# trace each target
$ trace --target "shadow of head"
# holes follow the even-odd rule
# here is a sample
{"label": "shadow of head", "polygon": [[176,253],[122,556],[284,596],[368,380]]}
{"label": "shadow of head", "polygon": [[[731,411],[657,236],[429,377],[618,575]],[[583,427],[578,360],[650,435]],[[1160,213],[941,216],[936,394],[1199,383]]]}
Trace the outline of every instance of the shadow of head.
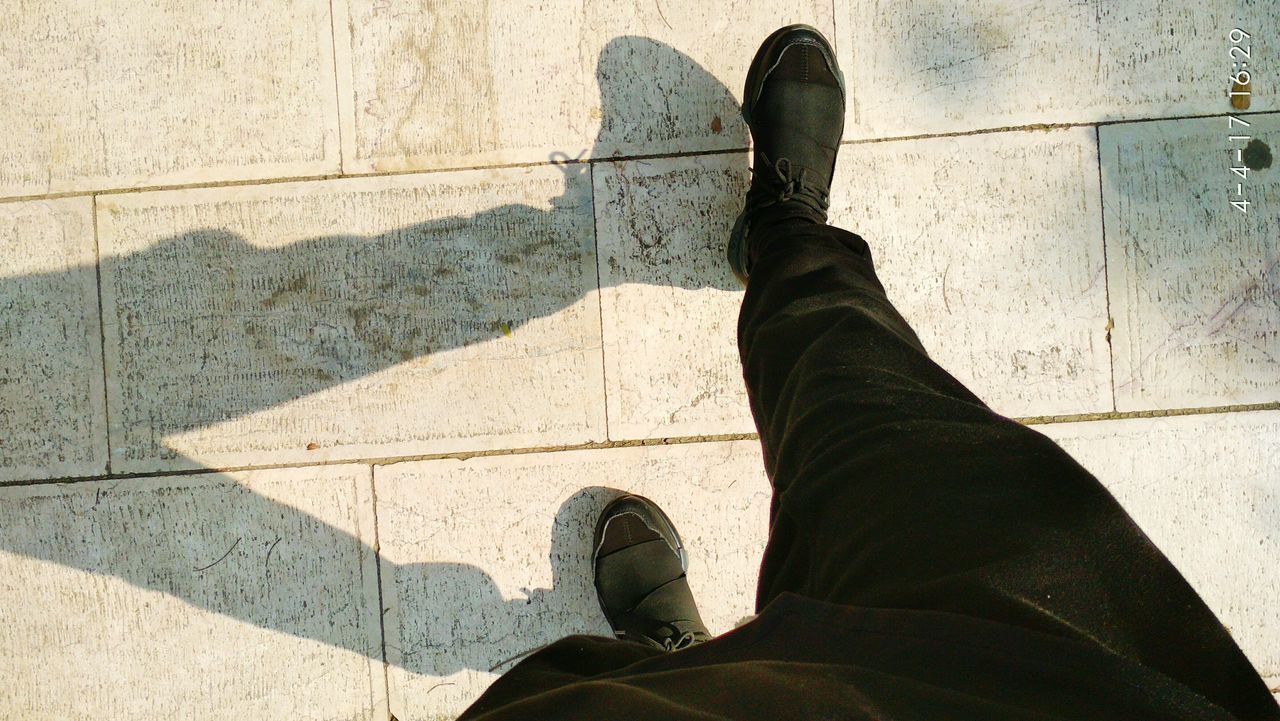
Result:
{"label": "shadow of head", "polygon": [[684,153],[747,147],[748,131],[740,112],[739,101],[723,83],[688,55],[662,42],[639,36],[620,36],[607,43],[600,53],[596,73],[601,98],[602,114],[593,157],[604,158],[618,155]]}
{"label": "shadow of head", "polygon": [[[723,259],[730,214],[707,209],[708,202],[736,208],[747,180],[745,166],[705,181],[706,173],[684,158],[670,161],[673,172],[607,165],[592,178],[589,163],[562,163],[563,180],[553,170],[501,171],[481,175],[431,176],[366,192],[340,181],[323,190],[268,187],[250,201],[171,208],[128,205],[110,208],[109,243],[142,250],[103,259],[102,277],[115,301],[104,308],[126,374],[117,408],[129,429],[117,445],[152,444],[140,454],[172,454],[162,439],[242,416],[395,368],[393,384],[423,388],[424,379],[438,378],[442,405],[469,404],[480,417],[515,404],[547,405],[539,365],[563,362],[564,352],[588,353],[600,343],[591,322],[596,284],[663,286],[686,292],[739,289]],[[597,69],[603,107],[596,154],[639,148],[686,151],[745,145],[745,130],[732,93],[697,62],[671,47],[644,37],[618,37],[604,46]],[[461,369],[473,359],[499,357],[526,362],[529,373],[493,374],[491,393],[461,393],[470,376]],[[206,226],[163,237],[155,229],[205,222]],[[326,448],[344,442],[339,434],[311,440]],[[388,228],[389,218],[429,218]],[[493,206],[500,197],[521,200]]]}

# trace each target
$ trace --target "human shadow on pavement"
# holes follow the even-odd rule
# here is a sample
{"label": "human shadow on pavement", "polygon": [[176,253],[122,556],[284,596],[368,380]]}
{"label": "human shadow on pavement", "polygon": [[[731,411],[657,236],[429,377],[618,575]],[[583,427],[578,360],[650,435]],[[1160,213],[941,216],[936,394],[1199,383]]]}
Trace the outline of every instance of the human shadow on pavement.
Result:
{"label": "human shadow on pavement", "polygon": [[[290,484],[292,496],[311,485],[317,497],[297,505],[332,503],[333,498],[361,496],[346,484],[335,486],[332,479],[302,478],[294,481],[244,480],[221,474],[153,480],[104,482],[91,493],[45,497],[49,501],[25,506],[35,512],[18,518],[0,531],[7,552],[118,579],[142,589],[169,594],[203,611],[224,615],[255,626],[353,651],[380,665],[383,653],[378,604],[381,596],[387,616],[387,661],[418,675],[446,676],[466,668],[504,672],[518,657],[571,633],[609,634],[592,585],[591,540],[595,519],[618,492],[604,487],[584,487],[564,500],[551,521],[547,565],[535,564],[527,573],[535,578],[550,568],[551,585],[505,593],[476,558],[474,562],[397,562],[382,556],[377,573],[369,528],[360,528],[360,538],[301,509],[272,499]],[[428,529],[404,529],[406,513],[381,526],[399,527],[396,548],[420,548],[431,532],[452,523],[445,515],[424,521]],[[522,542],[540,543],[542,539],[521,535]],[[318,511],[333,520],[333,507]],[[368,483],[368,476],[357,473],[357,483]]]}
{"label": "human shadow on pavement", "polygon": [[[418,222],[372,236],[342,233],[340,206],[334,211],[334,234],[261,247],[224,228],[196,228],[120,256],[102,258],[101,277],[116,286],[103,311],[120,347],[107,353],[108,376],[119,389],[109,395],[113,460],[164,460],[164,468],[202,468],[201,462],[166,447],[167,438],[240,418],[446,352],[509,337],[525,325],[554,317],[596,289],[590,165],[561,164],[568,190],[545,207],[503,205],[470,215]],[[202,491],[185,493],[180,503],[138,479],[110,480],[47,505],[30,500],[23,521],[0,528],[0,550],[127,582],[260,627],[384,660],[376,612],[340,592],[377,552],[364,530],[358,536],[259,492],[241,479],[212,473]],[[564,504],[552,527],[552,588],[530,590],[526,598],[506,599],[484,569],[485,558],[466,563],[381,563],[382,587],[418,594],[405,627],[425,634],[401,640],[387,655],[412,673],[442,675],[466,668],[489,671],[502,661],[568,633],[608,631],[595,601],[581,540],[607,498],[598,490],[580,492]],[[678,95],[713,115],[720,147],[747,147],[735,95],[691,58],[661,43],[642,37],[618,37],[603,48],[598,67],[604,117],[597,148],[637,141],[699,136],[654,98]],[[712,259],[692,265],[716,271],[678,275],[680,288],[738,289],[722,258],[725,238],[709,235],[696,251]],[[524,417],[555,413],[547,388],[507,388],[496,375],[472,393],[525,407]],[[0,300],[37,296],[64,281],[51,273],[0,279]],[[18,368],[40,368],[47,335],[18,325],[12,337]],[[341,427],[378,412],[359,409],[359,395],[342,417],[304,419],[307,424]],[[40,383],[0,388],[5,393],[39,394]],[[599,364],[598,348],[565,348]],[[467,393],[456,393],[443,406],[463,402]],[[275,206],[259,205],[249,211],[272,212]],[[587,232],[565,235],[570,226]]]}

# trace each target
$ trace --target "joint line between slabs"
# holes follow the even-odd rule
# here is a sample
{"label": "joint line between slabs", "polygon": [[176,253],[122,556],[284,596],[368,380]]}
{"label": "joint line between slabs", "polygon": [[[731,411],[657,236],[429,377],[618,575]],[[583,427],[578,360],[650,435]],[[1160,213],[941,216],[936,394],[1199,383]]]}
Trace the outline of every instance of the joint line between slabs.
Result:
{"label": "joint line between slabs", "polygon": [[1118,405],[1115,377],[1114,327],[1110,289],[1109,264],[1105,220],[1106,193],[1103,185],[1101,131],[1101,126],[1094,126],[1094,133],[1098,178],[1100,225],[1102,240],[1104,286],[1106,315],[1107,319],[1105,340],[1107,344],[1110,376],[1109,388],[1113,413],[1117,411]]}
{"label": "joint line between slabs", "polygon": [[611,439],[612,435],[608,410],[608,366],[605,356],[607,351],[604,341],[603,290],[600,265],[601,261],[597,213],[597,201],[595,193],[596,185],[594,179],[595,164],[588,164],[587,179],[590,189],[592,223],[592,242],[594,250],[594,258],[596,286],[596,294],[599,326],[602,391],[601,400],[603,404],[604,430],[606,440]]}
{"label": "joint line between slabs", "polygon": [[368,464],[367,469],[373,527],[372,547],[374,552],[375,580],[377,587],[379,634],[381,649],[383,692],[383,698],[389,709],[391,701],[390,692],[390,668],[387,657],[387,642],[385,618],[387,609],[384,597],[382,570],[381,542],[378,513],[376,471],[376,467]]}
{"label": "joint line between slabs", "polygon": [[[473,171],[527,168],[561,165],[607,163],[657,159],[688,158],[749,152],[750,146],[736,148],[629,155],[557,162],[538,161],[465,165],[363,173],[338,173],[215,181],[200,183],[146,185],[127,188],[90,188],[82,190],[0,197],[0,204],[96,195],[117,195],[177,190],[185,190],[360,179]],[[936,138],[960,137],[1009,132],[1029,132],[1101,126],[1237,116],[1263,116],[1280,114],[1276,111],[1263,111],[1065,123],[1032,124],[936,133],[847,140],[841,140],[842,146]]]}
{"label": "joint line between slabs", "polygon": [[335,96],[335,120],[337,131],[339,170],[339,174],[345,174],[345,161],[344,142],[342,126],[343,122],[343,111],[339,78],[336,27],[336,20],[333,0],[328,1],[328,14],[330,27],[331,55],[333,62],[333,77]]}
{"label": "joint line between slabs", "polygon": [[103,300],[102,259],[99,236],[98,219],[97,196],[92,194],[90,203],[92,233],[94,241],[95,278],[99,323],[99,357],[103,383],[102,390],[104,433],[105,443],[105,469],[108,476],[112,475],[112,448],[110,432],[111,418],[109,403],[108,378],[106,359],[105,308]]}
{"label": "joint line between slabs", "polygon": [[[363,465],[376,467],[435,460],[463,460],[499,456],[548,454],[558,452],[725,442],[760,439],[758,433],[731,433],[725,434],[615,440],[568,445],[485,450],[372,458],[358,458],[307,463],[289,463],[213,468],[186,469],[115,474],[99,476],[68,477],[0,482],[0,488],[40,485],[65,484],[228,473],[242,473],[283,469],[300,469],[347,465]],[[1222,415],[1280,410],[1280,401],[1263,403],[1211,407],[1087,413],[1039,416],[1011,417],[1014,421],[1028,426],[1067,423],[1176,417],[1200,415]]]}

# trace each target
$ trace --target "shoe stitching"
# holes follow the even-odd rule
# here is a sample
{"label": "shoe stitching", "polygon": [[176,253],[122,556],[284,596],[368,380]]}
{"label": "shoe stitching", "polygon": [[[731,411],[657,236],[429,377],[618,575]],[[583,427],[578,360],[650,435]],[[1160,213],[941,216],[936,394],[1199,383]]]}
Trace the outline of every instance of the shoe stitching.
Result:
{"label": "shoe stitching", "polygon": [[[635,517],[648,529],[658,535],[661,540],[675,553],[679,556],[679,548],[670,541],[663,531],[650,525],[644,518],[634,511],[624,511],[613,516],[606,520],[600,534],[600,539],[593,552],[593,557],[598,558],[600,550],[603,546],[610,526],[624,515],[630,515]],[[624,523],[623,528],[626,534],[628,545],[634,545],[629,526]]]}

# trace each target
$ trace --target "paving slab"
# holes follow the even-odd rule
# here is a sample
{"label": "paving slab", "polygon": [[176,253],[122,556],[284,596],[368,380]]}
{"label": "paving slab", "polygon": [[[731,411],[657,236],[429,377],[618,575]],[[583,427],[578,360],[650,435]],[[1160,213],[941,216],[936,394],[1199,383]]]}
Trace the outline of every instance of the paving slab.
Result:
{"label": "paving slab", "polygon": [[5,609],[0,631],[0,706],[8,718],[54,717],[71,720],[148,718],[217,719],[236,718],[385,719],[385,679],[381,647],[370,473],[368,467],[334,466],[320,468],[0,488],[0,608]]}
{"label": "paving slab", "polygon": [[1225,117],[1113,125],[1100,128],[1103,189],[1114,350],[1116,404],[1120,410],[1212,406],[1280,401],[1280,194],[1280,170],[1272,167],[1272,148],[1280,147],[1280,114],[1242,116],[1239,122]]}
{"label": "paving slab", "polygon": [[754,432],[736,342],[736,326],[743,291],[725,261],[725,244],[749,181],[746,154],[735,153],[690,158],[641,160],[593,165],[595,185],[607,401],[611,439]]}
{"label": "paving slab", "polygon": [[181,3],[126,0],[106,0],[89,4],[68,0],[9,3],[0,18],[0,93],[9,100],[0,107],[0,127],[5,128],[5,141],[0,150],[0,197],[147,185],[322,174],[339,171],[339,146],[330,21],[327,3],[293,0],[265,4],[244,1]]}
{"label": "paving slab", "polygon": [[737,107],[748,64],[758,44],[777,27],[801,21],[833,33],[831,4],[818,0],[784,0],[768,3],[733,0],[719,4],[598,0],[579,2],[532,0],[446,0],[412,6],[368,0],[339,0],[334,3],[345,169],[367,171],[471,166],[496,163],[544,162],[559,152],[571,157],[693,152],[746,146],[746,130]]}
{"label": "paving slab", "polygon": [[[1111,410],[1106,294],[1096,158],[1092,131],[1073,129],[849,145],[842,148],[830,211],[831,223],[859,232],[869,241],[888,294],[916,329],[934,358],[1000,411],[1017,417]],[[701,158],[671,158],[596,165],[597,213],[610,430],[614,438],[751,431],[736,348],[736,318],[742,295],[732,288],[723,254],[728,232],[742,202],[744,156],[735,154]]]}
{"label": "paving slab", "polygon": [[380,540],[392,714],[403,720],[454,718],[522,655],[569,634],[611,634],[592,587],[590,563],[591,538],[597,517],[616,489],[642,494],[656,501],[672,519],[690,552],[689,579],[703,616],[713,634],[730,630],[753,611],[758,566],[767,537],[769,493],[758,442],[744,441],[565,452],[377,466],[375,473]]}
{"label": "paving slab", "polygon": [[0,204],[0,358],[0,482],[103,474],[106,470],[106,426],[92,206],[90,198]]}
{"label": "paving slab", "polygon": [[1275,442],[1280,436],[1280,410],[1044,425],[1035,427],[1058,442],[1101,480],[1145,532],[1170,559],[1222,621],[1272,689],[1280,686],[1280,618],[1275,611],[1280,594],[1280,457]]}
{"label": "paving slab", "polygon": [[[1262,59],[1276,57],[1275,17],[1280,16],[1280,0],[1229,3],[1147,0],[1120,4],[1006,0],[965,0],[942,3],[932,0],[884,3],[873,0],[835,0],[838,51],[850,90],[846,139],[945,133],[1045,123],[1088,123],[1100,121],[1232,112],[1230,90],[1233,58],[1257,68]],[[1265,72],[1255,75],[1251,111],[1277,110],[1275,86]],[[1237,27],[1252,35],[1233,52],[1229,33]]]}
{"label": "paving slab", "polygon": [[605,438],[604,409],[590,183],[585,165],[577,165],[118,195],[100,198],[98,221],[104,258],[102,271],[113,470],[149,471],[188,467],[232,467],[581,443]]}
{"label": "paving slab", "polygon": [[861,235],[870,245],[879,275],[891,299],[914,328],[932,357],[999,412],[1016,417],[1111,410],[1106,294],[1096,150],[1092,129],[1068,129],[1052,131],[1016,132],[852,145],[841,148],[830,213],[831,222]]}

